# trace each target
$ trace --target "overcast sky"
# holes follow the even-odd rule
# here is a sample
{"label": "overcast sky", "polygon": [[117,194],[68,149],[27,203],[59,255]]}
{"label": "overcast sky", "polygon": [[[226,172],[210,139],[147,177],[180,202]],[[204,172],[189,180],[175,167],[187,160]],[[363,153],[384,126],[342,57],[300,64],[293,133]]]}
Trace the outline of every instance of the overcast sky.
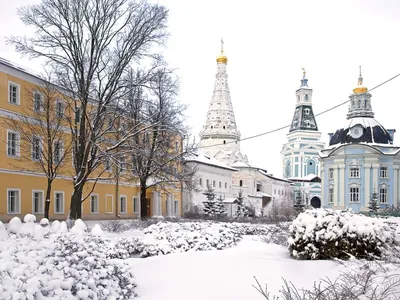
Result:
{"label": "overcast sky", "polygon": [[[216,0],[189,1],[185,0],[157,1],[170,9],[169,30],[171,35],[165,53],[166,60],[176,69],[181,81],[180,101],[188,104],[188,121],[197,139],[206,118],[207,109],[212,96],[216,69],[216,58],[219,54],[221,37],[225,38],[224,49],[228,59],[228,79],[237,125],[243,138],[272,130],[291,123],[295,106],[295,90],[299,87],[303,67],[307,70],[309,85],[313,90],[313,110],[317,113],[347,100],[357,82],[359,65],[363,68],[364,83],[370,89],[400,72],[400,0],[373,0],[297,1],[248,0],[244,1]],[[282,162],[280,152],[289,130],[284,130],[240,143],[243,154],[247,154],[252,164],[265,168],[276,176],[282,176]],[[17,6],[41,2],[38,0],[0,0],[1,7],[8,7],[0,11],[0,56],[28,67],[39,69],[41,64],[23,58],[5,43],[5,36],[29,34],[16,15]],[[395,128],[400,129],[400,91],[400,77],[372,92],[372,106],[377,120],[388,129]],[[327,134],[347,124],[346,115],[349,106],[345,105],[315,119],[324,141],[328,141]],[[400,145],[400,130],[395,137],[395,144]]]}

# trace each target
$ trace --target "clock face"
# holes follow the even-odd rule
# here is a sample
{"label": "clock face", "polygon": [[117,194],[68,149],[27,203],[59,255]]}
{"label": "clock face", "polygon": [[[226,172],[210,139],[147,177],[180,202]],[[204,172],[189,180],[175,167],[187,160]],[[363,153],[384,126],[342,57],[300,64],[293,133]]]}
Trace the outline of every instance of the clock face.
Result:
{"label": "clock face", "polygon": [[356,139],[361,137],[363,133],[363,127],[360,125],[356,125],[350,129],[350,134],[352,138]]}

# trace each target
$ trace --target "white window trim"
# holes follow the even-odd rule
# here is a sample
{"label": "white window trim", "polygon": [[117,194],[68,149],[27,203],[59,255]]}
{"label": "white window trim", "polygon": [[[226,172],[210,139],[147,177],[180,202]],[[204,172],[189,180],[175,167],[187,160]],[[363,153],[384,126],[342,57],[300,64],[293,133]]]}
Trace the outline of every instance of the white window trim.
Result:
{"label": "white window trim", "polygon": [[[90,214],[99,214],[99,205],[100,203],[99,198],[99,194],[93,193],[90,196]],[[92,196],[96,196],[97,198],[97,211],[93,212],[92,209]]]}
{"label": "white window trim", "polygon": [[[119,210],[119,214],[127,214],[128,212],[127,203],[128,205],[127,200],[127,195],[122,194],[120,195],[119,196],[119,207],[118,205]],[[122,209],[121,204],[121,198],[125,198],[125,207],[126,211],[124,212],[122,212],[121,207]]]}
{"label": "white window trim", "polygon": [[[360,178],[360,175],[361,171],[359,167],[350,167],[349,172],[350,172],[349,176],[350,174],[349,178]],[[358,176],[352,176],[352,169],[357,169]]]}
{"label": "white window trim", "polygon": [[[65,195],[64,191],[54,191],[54,204],[53,202],[54,210],[54,214],[59,215],[63,215],[65,212]],[[61,194],[63,195],[62,212],[56,212],[56,204],[55,206],[56,198],[56,194]]]}
{"label": "white window trim", "polygon": [[175,215],[179,215],[179,202],[178,200],[174,200],[174,213]]}
{"label": "white window trim", "polygon": [[[44,99],[43,93],[40,93],[42,92],[35,90],[37,91],[33,91],[32,95],[33,99],[33,110],[39,112],[43,111],[43,97]],[[37,95],[41,96],[40,97],[40,99],[39,110],[36,110],[35,107],[35,100],[36,102],[35,97]]]}
{"label": "white window trim", "polygon": [[[132,198],[133,210],[133,214],[138,215],[139,215],[140,211],[140,197],[138,196],[133,196]],[[138,211],[135,212],[135,199],[137,199],[138,203],[137,208],[138,206]]]}
{"label": "white window trim", "polygon": [[[12,81],[8,81],[8,94],[7,99],[8,97],[8,103],[14,105],[20,105],[20,85]],[[10,97],[10,85],[15,85],[13,86],[17,87],[17,94],[16,96],[17,100],[16,98],[17,103],[14,103],[9,100],[11,100]]]}
{"label": "white window trim", "polygon": [[[385,165],[381,165],[379,168],[379,177],[383,179],[387,179],[389,178],[388,175],[388,167]],[[385,170],[386,176],[384,177],[381,176],[381,168],[386,168],[386,172]]]}
{"label": "white window trim", "polygon": [[[361,189],[359,185],[352,183],[354,184],[349,184],[349,198],[348,200],[350,204],[360,203],[361,195]],[[358,188],[358,201],[351,201],[351,188]]]}
{"label": "white window trim", "polygon": [[[42,137],[35,135],[32,136],[31,151],[31,159],[34,161],[40,161],[40,157],[42,156],[43,142]],[[33,142],[34,138],[38,138],[39,140],[39,159],[34,158],[33,155],[33,151],[34,147]]]}
{"label": "white window trim", "polygon": [[56,146],[55,148],[56,143],[58,143],[60,144],[59,155],[59,161],[56,162],[55,159],[55,155],[53,155],[53,160],[55,164],[62,164],[62,163],[64,159],[64,142],[60,140],[53,142],[54,153],[52,154],[56,154],[55,153]]}
{"label": "white window trim", "polygon": [[[32,214],[44,214],[45,199],[44,190],[34,190],[36,189],[32,190]],[[42,193],[42,211],[36,212],[34,212],[34,193],[39,193],[37,192]]]}
{"label": "white window trim", "polygon": [[[105,207],[106,209],[105,214],[113,214],[114,212],[114,195],[110,194],[106,194],[105,197]],[[112,200],[111,203],[112,203],[111,206],[111,211],[108,211],[108,198],[110,195]]]}
{"label": "white window trim", "polygon": [[[15,158],[20,157],[20,136],[19,132],[13,130],[7,129],[6,144],[6,153],[8,157],[12,157]],[[8,140],[9,133],[13,133],[16,134],[16,155],[10,155],[8,152],[8,148],[9,138]]]}
{"label": "white window trim", "polygon": [[[6,194],[7,204],[7,214],[11,215],[20,214],[21,214],[21,189],[17,188],[7,188]],[[18,191],[19,198],[18,201],[18,211],[16,212],[10,212],[9,209],[9,201],[8,197],[9,191]]]}
{"label": "white window trim", "polygon": [[[55,102],[55,107],[54,109],[56,118],[62,119],[65,115],[65,102],[58,98],[57,98]],[[62,116],[59,116],[58,113],[58,104],[61,103],[62,105]]]}

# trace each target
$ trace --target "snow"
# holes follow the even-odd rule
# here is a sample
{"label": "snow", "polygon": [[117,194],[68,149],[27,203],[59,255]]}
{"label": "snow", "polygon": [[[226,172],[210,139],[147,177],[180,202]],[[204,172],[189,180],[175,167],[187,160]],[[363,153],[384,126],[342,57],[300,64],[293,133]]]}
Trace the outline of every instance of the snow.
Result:
{"label": "snow", "polygon": [[0,220],[0,239],[5,238],[9,237],[8,236],[8,234],[5,228],[3,223]]}
{"label": "snow", "polygon": [[26,214],[24,217],[24,223],[32,223],[36,222],[36,216],[32,214]]}
{"label": "snow", "polygon": [[238,170],[234,168],[222,163],[216,159],[208,155],[201,153],[197,153],[199,154],[195,154],[190,157],[189,157],[185,160],[189,162],[192,161],[198,163],[200,163],[217,167],[234,171],[236,171]]}
{"label": "snow", "polygon": [[95,224],[91,231],[91,234],[97,236],[104,236],[104,233],[99,224]]}
{"label": "snow", "polygon": [[84,235],[87,231],[87,227],[81,219],[77,219],[74,223],[74,224],[70,231],[78,235]]}
{"label": "snow", "polygon": [[13,233],[17,233],[21,227],[22,225],[22,224],[21,220],[17,217],[14,217],[9,221],[8,226],[9,231]]}
{"label": "snow", "polygon": [[48,219],[46,218],[42,218],[40,221],[40,225],[44,226],[48,226],[50,223]]}
{"label": "snow", "polygon": [[252,236],[246,236],[236,247],[220,251],[215,250],[211,251],[178,253],[141,259],[136,258],[127,260],[134,270],[138,286],[137,291],[141,300],[163,299],[168,300],[218,300],[222,299],[237,300],[261,300],[261,296],[252,286],[255,282],[254,275],[262,285],[268,284],[268,290],[273,294],[277,294],[283,284],[282,277],[301,287],[311,288],[314,282],[322,278],[328,277],[335,279],[342,267],[333,261],[299,261],[291,259],[285,247],[272,244],[267,244]]}

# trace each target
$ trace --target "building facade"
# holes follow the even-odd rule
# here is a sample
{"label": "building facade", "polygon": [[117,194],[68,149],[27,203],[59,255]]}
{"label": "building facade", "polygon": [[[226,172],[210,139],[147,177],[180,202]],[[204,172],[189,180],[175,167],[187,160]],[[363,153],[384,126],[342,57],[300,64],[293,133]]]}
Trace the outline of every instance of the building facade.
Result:
{"label": "building facade", "polygon": [[318,128],[313,111],[312,104],[312,95],[313,91],[308,85],[308,81],[305,70],[303,73],[303,77],[301,80],[301,85],[295,92],[296,100],[295,111],[287,138],[287,142],[283,146],[281,151],[282,159],[283,177],[293,181],[296,187],[297,193],[300,193],[304,201],[315,207],[321,207],[321,185],[319,181],[314,179],[320,175],[319,151],[323,149],[325,145],[320,141],[321,135]]}
{"label": "building facade", "polygon": [[371,104],[371,95],[363,84],[363,79],[360,71],[358,85],[350,96],[350,102],[347,117],[347,125],[337,130],[334,134],[330,134],[329,146],[320,152],[321,165],[322,193],[323,206],[338,209],[350,208],[356,212],[369,210],[369,203],[373,194],[377,196],[381,207],[399,205],[399,192],[400,148],[393,145],[394,134],[395,130],[387,130],[375,119]]}
{"label": "building facade", "polygon": [[247,156],[241,153],[240,144],[240,132],[237,126],[229,89],[227,69],[226,69],[228,60],[221,47],[221,54],[217,58],[217,73],[212,98],[209,104],[206,120],[200,135],[200,141],[199,146],[200,150],[218,161],[227,165],[237,170],[237,172],[232,172],[229,184],[227,185],[232,186],[232,195],[235,199],[242,191],[245,204],[254,209],[256,215],[261,215],[265,207],[269,205],[274,197],[273,191],[291,188],[290,183],[284,179],[277,178],[267,173],[265,169],[253,166],[250,164]]}
{"label": "building facade", "polygon": [[[47,185],[47,178],[35,162],[35,150],[37,145],[31,145],[21,139],[21,132],[8,127],[6,120],[27,113],[36,102],[31,99],[36,96],[35,90],[44,82],[39,76],[6,60],[0,58],[0,196],[0,220],[7,221],[15,216],[22,217],[28,213],[36,215],[39,219],[44,216],[45,196]],[[93,187],[94,180],[88,180],[83,193],[85,199],[82,203],[82,219],[91,219],[135,218],[140,216],[139,184],[122,176],[118,182],[106,179],[114,171],[108,169],[104,173],[104,180],[100,179]],[[49,219],[66,219],[69,213],[70,201],[73,192],[72,171],[72,159],[69,155],[60,168],[59,174],[52,184],[52,191],[50,197],[50,204]],[[148,209],[149,215],[180,215],[182,206],[180,189],[172,189],[167,192],[155,188],[148,191]],[[62,146],[58,151],[63,152]]]}

